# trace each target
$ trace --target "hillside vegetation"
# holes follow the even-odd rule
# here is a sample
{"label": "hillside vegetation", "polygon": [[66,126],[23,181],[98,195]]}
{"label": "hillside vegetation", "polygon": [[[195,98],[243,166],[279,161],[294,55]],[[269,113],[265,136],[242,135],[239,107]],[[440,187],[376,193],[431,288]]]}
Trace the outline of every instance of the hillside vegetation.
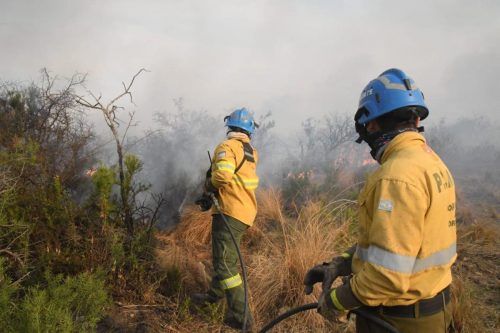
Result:
{"label": "hillside vegetation", "polygon": [[[41,82],[29,85],[3,84],[0,93],[0,332],[230,332],[223,324],[224,304],[196,308],[190,301],[189,294],[207,289],[211,274],[210,245],[210,214],[201,212],[192,203],[207,164],[204,145],[216,143],[213,132],[222,122],[206,113],[186,110],[177,102],[177,111],[159,118],[160,130],[134,142],[126,140],[128,127],[114,118],[121,108],[99,106],[98,112],[109,111],[107,119],[117,132],[110,146],[94,132],[84,116],[91,111],[78,94],[85,78],[77,75],[68,81],[53,80],[44,70]],[[309,296],[304,296],[302,281],[307,268],[330,259],[354,243],[357,235],[357,196],[367,172],[374,167],[365,151],[353,144],[350,117],[333,116],[305,121],[294,148],[274,150],[278,140],[272,132],[274,123],[267,114],[255,143],[261,153],[260,173],[263,185],[258,191],[259,212],[255,224],[244,236],[242,249],[248,270],[250,302],[258,327],[290,308],[315,301],[320,289]],[[495,332],[499,326],[500,278],[498,249],[500,193],[498,169],[493,167],[500,157],[499,150],[493,146],[486,152],[464,144],[461,151],[466,161],[445,153],[453,150],[456,123],[429,133],[429,140],[449,163],[456,177],[458,200],[459,257],[454,269],[453,295],[455,324],[460,332]],[[352,318],[339,325],[329,324],[312,310],[291,318],[278,326],[275,332],[354,332]],[[199,136],[192,136],[192,122],[199,125]],[[185,154],[191,146],[198,156],[191,158]],[[482,123],[483,130],[493,129]]]}

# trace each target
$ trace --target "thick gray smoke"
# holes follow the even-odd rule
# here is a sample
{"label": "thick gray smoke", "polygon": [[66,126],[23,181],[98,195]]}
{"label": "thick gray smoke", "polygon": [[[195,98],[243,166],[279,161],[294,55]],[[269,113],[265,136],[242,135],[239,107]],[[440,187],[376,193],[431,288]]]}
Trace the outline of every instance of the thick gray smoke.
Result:
{"label": "thick gray smoke", "polygon": [[[144,182],[152,184],[152,192],[161,193],[167,201],[162,211],[161,226],[167,226],[175,223],[186,205],[192,203],[202,192],[202,184],[207,170],[210,166],[209,153],[212,154],[217,144],[224,140],[227,130],[224,126],[223,119],[225,115],[214,116],[205,111],[190,110],[185,108],[182,98],[174,101],[175,108],[174,112],[164,112],[155,114],[156,129],[145,134],[145,138],[135,145],[132,151],[140,156],[144,163],[144,168],[141,176]],[[262,157],[259,168],[263,173],[263,178],[272,176],[267,171],[272,169],[270,165],[278,161],[272,158],[274,148],[272,130],[274,124],[269,113],[257,118],[260,124],[260,128],[252,143],[258,150]]]}
{"label": "thick gray smoke", "polygon": [[[344,188],[358,184],[366,172],[375,166],[366,144],[354,144],[356,136],[351,115],[330,114],[320,118],[310,118],[302,123],[301,130],[291,135],[278,135],[273,132],[274,123],[268,114],[261,118],[262,127],[254,135],[253,143],[259,151],[261,159],[258,170],[262,186],[277,186],[288,195],[286,204],[293,205],[301,204],[322,192],[337,193]],[[214,147],[226,136],[222,114],[216,117],[206,112],[185,109],[182,100],[176,100],[175,111],[156,114],[157,131],[151,132],[133,149],[144,161],[143,179],[152,184],[152,191],[163,194],[167,202],[162,212],[161,225],[166,226],[174,224],[185,205],[192,203],[202,190],[202,182],[209,164],[207,151],[213,152]],[[480,197],[487,197],[494,206],[499,204],[500,172],[496,166],[500,163],[499,125],[483,117],[476,117],[437,122],[427,125],[425,135],[429,144],[443,159],[454,173],[460,193],[478,198],[478,190],[471,185],[471,181],[484,184]]]}
{"label": "thick gray smoke", "polygon": [[481,205],[487,205],[486,209],[500,210],[500,153],[500,123],[485,117],[471,117],[446,121],[442,121],[437,124],[429,126],[426,136],[430,145],[441,157],[448,166],[454,176],[458,191],[458,197],[476,206]]}

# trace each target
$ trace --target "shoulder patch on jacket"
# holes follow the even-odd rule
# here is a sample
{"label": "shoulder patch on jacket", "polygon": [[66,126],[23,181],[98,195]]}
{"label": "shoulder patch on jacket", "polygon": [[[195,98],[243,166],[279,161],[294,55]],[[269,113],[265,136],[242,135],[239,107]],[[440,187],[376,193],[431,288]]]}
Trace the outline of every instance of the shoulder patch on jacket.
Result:
{"label": "shoulder patch on jacket", "polygon": [[393,209],[393,202],[390,200],[381,199],[379,202],[378,206],[378,210],[386,211],[391,212]]}
{"label": "shoulder patch on jacket", "polygon": [[217,160],[224,158],[226,156],[226,152],[224,151],[222,151],[218,153],[216,157]]}

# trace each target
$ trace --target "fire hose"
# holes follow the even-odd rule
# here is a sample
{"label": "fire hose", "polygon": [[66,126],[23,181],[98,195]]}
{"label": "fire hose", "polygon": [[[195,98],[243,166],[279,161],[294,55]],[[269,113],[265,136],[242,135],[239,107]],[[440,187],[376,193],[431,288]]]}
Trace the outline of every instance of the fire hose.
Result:
{"label": "fire hose", "polygon": [[[242,332],[246,332],[246,328],[248,316],[248,296],[247,277],[246,270],[239,246],[224,214],[222,213],[219,202],[214,193],[209,193],[210,198],[220,215],[226,227],[229,232],[236,249],[242,272],[242,276],[244,291],[244,319],[242,328]],[[317,309],[319,303],[311,303],[296,307],[278,316],[262,328],[258,333],[266,333],[276,325],[282,321],[298,313],[313,309]],[[354,309],[349,312],[363,317],[384,328],[391,333],[399,333],[399,331],[387,322],[363,309]]]}
{"label": "fire hose", "polygon": [[[242,271],[242,275],[244,291],[244,318],[242,332],[246,332],[246,328],[248,315],[248,298],[247,277],[246,270],[239,246],[225,216],[221,211],[219,203],[214,193],[210,193],[209,195],[215,207],[220,214],[225,225],[230,234],[232,240],[235,246],[238,256]],[[258,333],[266,333],[276,325],[282,321],[298,313],[318,308],[318,303],[310,303],[292,309],[280,315],[263,327]],[[363,317],[386,329],[391,333],[399,333],[399,331],[387,322],[363,309],[354,309],[349,312]]]}
{"label": "fire hose", "polygon": [[[282,321],[298,313],[314,309],[317,309],[319,303],[311,303],[296,307],[280,315],[264,326],[258,333],[265,333],[272,329],[276,325]],[[363,317],[384,328],[391,333],[399,333],[399,331],[394,327],[387,322],[376,316],[361,308],[362,309],[355,309],[350,311],[349,313],[353,313],[359,316]]]}

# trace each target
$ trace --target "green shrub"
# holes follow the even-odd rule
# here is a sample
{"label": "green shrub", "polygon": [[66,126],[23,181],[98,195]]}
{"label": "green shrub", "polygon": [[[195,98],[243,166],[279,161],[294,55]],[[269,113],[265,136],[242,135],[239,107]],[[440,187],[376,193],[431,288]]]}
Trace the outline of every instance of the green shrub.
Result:
{"label": "green shrub", "polygon": [[113,210],[114,206],[110,199],[112,192],[113,185],[117,183],[115,171],[114,170],[103,165],[101,165],[93,176],[92,180],[95,187],[95,195],[99,205],[100,217],[104,223],[107,223],[109,218],[110,212]]}
{"label": "green shrub", "polygon": [[[19,87],[8,84],[0,85],[0,332],[78,332],[93,331],[110,301],[104,285],[115,295],[140,299],[156,279],[152,231],[156,219],[155,207],[149,207],[146,200],[150,186],[139,182],[136,177],[142,168],[142,161],[134,155],[124,154],[124,173],[120,182],[119,167],[102,165],[94,172],[96,161],[93,130],[75,110],[79,106],[73,90],[81,78],[73,77],[62,91],[55,91],[54,81],[45,70],[42,86]],[[106,274],[89,274],[100,268]],[[44,274],[47,270],[55,275]]]}
{"label": "green shrub", "polygon": [[60,275],[55,276],[47,274],[47,288],[36,287],[29,290],[21,304],[21,308],[17,315],[17,325],[18,331],[27,332],[89,332],[95,330],[98,321],[102,318],[109,303],[109,298],[104,285],[104,279],[96,274],[83,273],[77,276],[64,278]]}
{"label": "green shrub", "polygon": [[2,323],[3,330],[9,331],[13,330],[11,319],[14,313],[14,308],[12,304],[12,300],[16,291],[16,287],[8,277],[5,273],[4,260],[0,256],[0,323]]}
{"label": "green shrub", "polygon": [[94,331],[98,321],[103,318],[106,309],[110,303],[104,284],[104,277],[98,274],[83,273],[77,276],[64,278],[60,275],[45,274],[46,281],[44,286],[31,287],[25,293],[19,288],[18,281],[12,282],[5,272],[5,260],[0,257],[0,332],[89,332]]}

